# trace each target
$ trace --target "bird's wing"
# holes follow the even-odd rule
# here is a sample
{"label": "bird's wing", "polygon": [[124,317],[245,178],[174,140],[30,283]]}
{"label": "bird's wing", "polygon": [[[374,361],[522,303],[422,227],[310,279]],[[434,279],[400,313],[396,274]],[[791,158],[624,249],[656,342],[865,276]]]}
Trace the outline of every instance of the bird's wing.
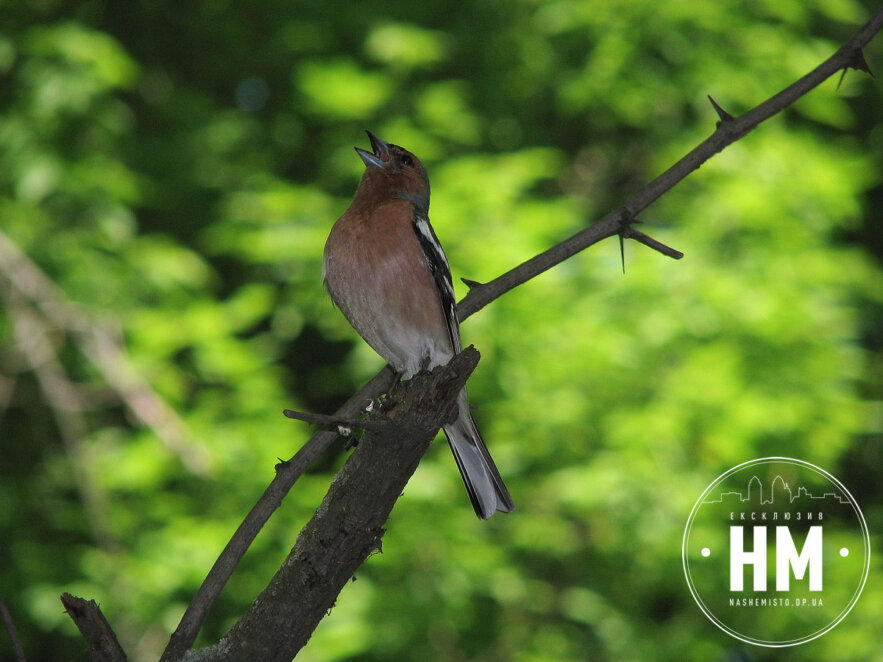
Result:
{"label": "bird's wing", "polygon": [[455,353],[459,353],[461,349],[458,318],[456,308],[456,303],[449,264],[439,241],[427,217],[418,213],[414,218],[414,229],[423,253],[428,268],[435,282],[440,299],[450,339]]}

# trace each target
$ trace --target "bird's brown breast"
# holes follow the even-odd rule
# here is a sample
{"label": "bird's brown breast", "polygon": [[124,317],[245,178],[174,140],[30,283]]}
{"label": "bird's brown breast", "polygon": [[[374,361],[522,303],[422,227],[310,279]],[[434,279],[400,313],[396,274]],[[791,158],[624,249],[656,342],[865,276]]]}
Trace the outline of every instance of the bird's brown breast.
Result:
{"label": "bird's brown breast", "polygon": [[429,348],[431,353],[451,354],[450,342],[437,288],[426,263],[414,229],[414,209],[408,201],[394,200],[367,210],[352,207],[334,224],[325,248],[325,279],[331,297],[357,331],[375,350],[396,367],[416,360]]}

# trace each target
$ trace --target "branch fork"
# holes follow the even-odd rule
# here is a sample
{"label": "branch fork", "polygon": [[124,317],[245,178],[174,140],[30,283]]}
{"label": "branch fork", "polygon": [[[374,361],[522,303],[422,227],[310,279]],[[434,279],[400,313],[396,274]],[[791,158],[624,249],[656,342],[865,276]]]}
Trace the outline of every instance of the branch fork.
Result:
{"label": "branch fork", "polygon": [[[325,498],[310,521],[303,528],[293,549],[274,577],[250,608],[216,646],[190,654],[194,659],[288,661],[306,644],[317,624],[333,606],[340,591],[367,558],[382,549],[383,526],[421,458],[442,426],[456,419],[458,411],[457,397],[480,359],[478,351],[470,345],[447,364],[402,382],[386,402],[381,414],[387,424],[382,431],[368,430],[334,480]],[[268,631],[281,634],[269,638]]]}

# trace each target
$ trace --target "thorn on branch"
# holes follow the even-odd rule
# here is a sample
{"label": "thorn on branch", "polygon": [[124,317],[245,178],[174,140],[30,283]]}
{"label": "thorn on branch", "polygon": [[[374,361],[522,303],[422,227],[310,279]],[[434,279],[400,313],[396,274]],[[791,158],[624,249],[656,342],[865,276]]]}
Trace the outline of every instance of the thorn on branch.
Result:
{"label": "thorn on branch", "polygon": [[856,47],[853,51],[850,59],[845,66],[844,66],[836,89],[839,90],[847,72],[850,68],[867,73],[873,78],[876,78],[869,66],[863,52],[862,48]]}
{"label": "thorn on branch", "polygon": [[341,428],[355,428],[372,431],[382,431],[389,426],[388,421],[383,420],[361,419],[355,420],[320,414],[296,411],[294,410],[286,409],[282,411],[287,418],[298,420],[317,425],[334,428],[341,432]]}
{"label": "thorn on branch", "polygon": [[863,48],[858,47],[853,51],[852,59],[848,66],[856,70],[865,72],[875,79],[875,76],[870,68],[864,55]]}
{"label": "thorn on branch", "polygon": [[735,118],[718,104],[711,95],[707,95],[710,102],[720,119],[716,124],[717,129],[724,123],[729,122],[734,120]]}
{"label": "thorn on branch", "polygon": [[473,280],[469,279],[465,278],[461,278],[461,281],[468,286],[470,290],[479,287],[483,286],[483,283]]}
{"label": "thorn on branch", "polygon": [[618,233],[621,256],[622,270],[623,274],[625,274],[624,246],[624,240],[630,231],[632,225],[639,222],[631,211],[625,208],[620,210],[618,222],[620,227],[620,232]]}

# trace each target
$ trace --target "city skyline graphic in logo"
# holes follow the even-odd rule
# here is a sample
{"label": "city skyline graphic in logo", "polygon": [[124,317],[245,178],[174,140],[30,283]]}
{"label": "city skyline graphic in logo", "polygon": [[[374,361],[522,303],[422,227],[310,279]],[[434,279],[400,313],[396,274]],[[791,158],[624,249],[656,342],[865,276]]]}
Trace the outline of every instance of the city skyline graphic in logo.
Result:
{"label": "city skyline graphic in logo", "polygon": [[747,643],[772,647],[791,646],[815,639],[831,629],[846,616],[860,596],[869,568],[870,542],[864,517],[852,496],[838,480],[825,471],[805,461],[790,458],[774,457],[752,460],[727,471],[709,485],[693,507],[683,536],[682,555],[684,570],[690,592],[705,615],[722,630]]}
{"label": "city skyline graphic in logo", "polygon": [[[819,495],[815,495],[809,492],[806,487],[799,486],[796,495],[782,476],[777,474],[773,480],[769,491],[770,495],[768,499],[764,497],[765,492],[760,478],[754,474],[748,482],[746,496],[740,491],[721,492],[716,499],[707,499],[703,502],[707,504],[722,503],[755,503],[761,505],[774,505],[783,503],[792,504],[796,501],[810,507],[818,506],[820,502],[830,499],[841,504],[846,504],[850,502],[835,491],[829,491]],[[776,493],[781,494],[777,501]]]}

